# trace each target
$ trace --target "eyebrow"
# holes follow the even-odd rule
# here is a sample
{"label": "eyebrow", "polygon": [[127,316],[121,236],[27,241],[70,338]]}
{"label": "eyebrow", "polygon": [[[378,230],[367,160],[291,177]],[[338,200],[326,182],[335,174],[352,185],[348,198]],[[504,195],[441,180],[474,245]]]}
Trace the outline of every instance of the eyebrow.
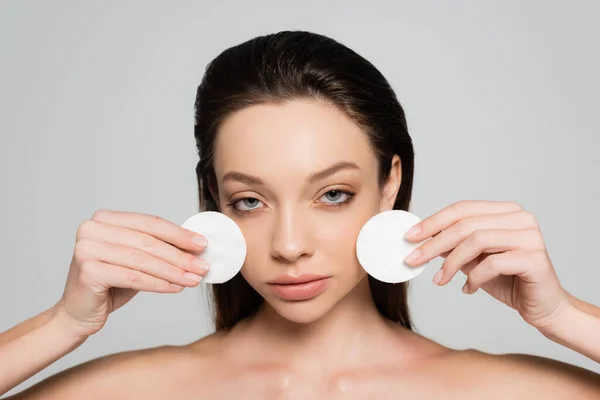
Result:
{"label": "eyebrow", "polygon": [[[352,162],[346,161],[340,161],[325,169],[311,174],[307,179],[307,183],[313,183],[324,179],[344,169],[360,169],[358,165]],[[222,182],[231,181],[235,181],[251,185],[265,185],[261,178],[249,175],[239,172],[232,171],[225,174],[222,179]]]}

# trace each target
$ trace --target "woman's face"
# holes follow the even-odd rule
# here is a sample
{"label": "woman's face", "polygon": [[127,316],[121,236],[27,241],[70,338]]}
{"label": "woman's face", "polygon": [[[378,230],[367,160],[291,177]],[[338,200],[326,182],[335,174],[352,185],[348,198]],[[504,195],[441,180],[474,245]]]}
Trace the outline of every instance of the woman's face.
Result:
{"label": "woman's face", "polygon": [[[311,322],[323,316],[351,291],[366,276],[356,257],[355,246],[358,233],[366,221],[378,212],[392,208],[400,178],[400,165],[396,165],[382,195],[378,183],[378,169],[377,160],[365,134],[351,119],[332,106],[316,100],[302,99],[287,102],[282,105],[266,104],[248,107],[231,115],[222,125],[217,138],[214,165],[216,174],[220,209],[237,223],[244,235],[247,245],[247,257],[241,273],[252,287],[284,318],[297,322]],[[314,275],[328,278],[307,287],[274,285],[270,283],[282,277],[299,277]]]}

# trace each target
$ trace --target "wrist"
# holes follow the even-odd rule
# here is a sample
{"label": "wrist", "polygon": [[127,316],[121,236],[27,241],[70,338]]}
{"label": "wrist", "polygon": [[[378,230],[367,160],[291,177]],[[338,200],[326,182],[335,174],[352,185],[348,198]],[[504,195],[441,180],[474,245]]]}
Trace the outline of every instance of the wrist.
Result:
{"label": "wrist", "polygon": [[555,342],[579,353],[597,362],[600,362],[600,342],[597,337],[600,333],[600,318],[585,312],[571,303],[560,315],[551,326],[546,329],[539,331],[547,338]]}
{"label": "wrist", "polygon": [[75,345],[79,345],[85,341],[90,335],[83,334],[79,328],[73,323],[72,319],[68,314],[60,302],[58,302],[52,309],[50,318],[48,322],[51,327],[62,335],[66,341],[71,342]]}
{"label": "wrist", "polygon": [[570,321],[574,317],[573,313],[576,309],[576,308],[571,301],[566,291],[562,291],[559,295],[559,298],[556,302],[554,307],[546,312],[544,315],[541,315],[533,320],[528,320],[529,324],[536,328],[541,333],[546,337],[559,335],[568,326]]}
{"label": "wrist", "polygon": [[600,308],[585,302],[575,297],[565,290],[563,293],[565,299],[560,304],[553,316],[543,323],[535,327],[545,336],[553,340],[562,338],[563,342],[570,335],[577,335],[577,329],[589,329],[593,327],[597,328],[600,323]]}
{"label": "wrist", "polygon": [[562,310],[546,323],[536,328],[544,335],[544,336],[551,340],[561,344],[566,344],[568,339],[571,335],[573,329],[577,329],[577,327],[580,323],[581,311],[576,308],[572,303],[568,302],[563,305]]}

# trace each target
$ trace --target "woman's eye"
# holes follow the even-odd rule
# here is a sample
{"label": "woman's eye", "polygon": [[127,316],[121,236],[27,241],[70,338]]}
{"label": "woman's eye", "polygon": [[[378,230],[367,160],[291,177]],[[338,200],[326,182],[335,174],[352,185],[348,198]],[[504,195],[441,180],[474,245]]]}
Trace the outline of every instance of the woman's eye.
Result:
{"label": "woman's eye", "polygon": [[250,211],[256,208],[258,207],[255,207],[261,203],[258,199],[252,198],[245,198],[238,201],[234,204],[235,208],[236,208],[241,211]]}
{"label": "woman's eye", "polygon": [[[351,193],[341,190],[331,190],[323,195],[322,198],[325,198],[324,202],[332,206],[339,206],[349,202],[355,194]],[[233,208],[241,212],[249,212],[260,208],[262,202],[255,198],[243,198],[228,204],[228,206],[233,206]]]}
{"label": "woman's eye", "polygon": [[323,197],[330,201],[332,203],[342,203],[346,201],[350,196],[350,194],[340,190],[334,190],[327,192]]}

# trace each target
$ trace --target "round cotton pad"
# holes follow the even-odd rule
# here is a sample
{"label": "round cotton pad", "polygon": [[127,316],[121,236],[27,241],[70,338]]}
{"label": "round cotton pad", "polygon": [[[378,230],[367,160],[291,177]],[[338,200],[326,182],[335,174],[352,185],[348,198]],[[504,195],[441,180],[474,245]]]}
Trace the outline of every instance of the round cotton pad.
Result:
{"label": "round cotton pad", "polygon": [[421,273],[427,265],[427,263],[417,267],[411,267],[404,262],[404,258],[422,243],[411,243],[404,238],[405,233],[414,225],[420,222],[420,218],[413,214],[402,210],[391,210],[378,213],[366,222],[359,233],[356,243],[356,251],[359,262],[365,271],[376,279],[388,283],[396,283],[408,281]]}
{"label": "round cotton pad", "polygon": [[202,251],[195,254],[199,257],[209,262],[210,266],[209,270],[202,280],[202,282],[209,283],[222,283],[229,280],[235,276],[241,269],[246,257],[246,243],[243,234],[235,222],[227,216],[218,212],[209,211],[196,214],[186,220],[181,227],[200,234],[206,238],[208,242],[207,247]]}

